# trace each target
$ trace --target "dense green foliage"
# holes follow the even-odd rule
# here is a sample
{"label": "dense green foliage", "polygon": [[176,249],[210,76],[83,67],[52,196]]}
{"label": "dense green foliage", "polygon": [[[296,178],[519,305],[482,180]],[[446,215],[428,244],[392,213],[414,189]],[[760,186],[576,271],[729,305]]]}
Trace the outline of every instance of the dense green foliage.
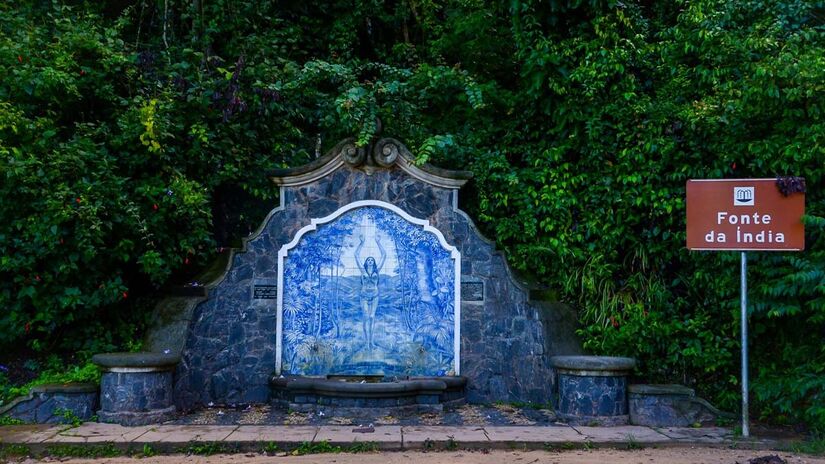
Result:
{"label": "dense green foliage", "polygon": [[0,347],[26,346],[41,351],[108,349],[136,337],[146,310],[141,299],[203,262],[263,218],[259,205],[274,204],[275,191],[262,173],[273,167],[303,164],[347,135],[366,143],[376,131],[375,117],[380,115],[385,133],[405,141],[422,161],[475,171],[475,183],[462,193],[464,206],[507,252],[512,265],[530,273],[581,309],[584,340],[591,351],[638,356],[643,380],[687,383],[727,408],[736,408],[738,360],[738,254],[688,252],[684,246],[684,182],[691,178],[803,176],[807,179],[807,250],[802,253],[751,253],[752,384],[759,417],[776,422],[801,421],[825,430],[825,184],[825,3],[799,0],[619,2],[594,0],[485,2],[469,0],[287,2],[142,0],[73,5],[43,2],[0,5],[0,306]]}

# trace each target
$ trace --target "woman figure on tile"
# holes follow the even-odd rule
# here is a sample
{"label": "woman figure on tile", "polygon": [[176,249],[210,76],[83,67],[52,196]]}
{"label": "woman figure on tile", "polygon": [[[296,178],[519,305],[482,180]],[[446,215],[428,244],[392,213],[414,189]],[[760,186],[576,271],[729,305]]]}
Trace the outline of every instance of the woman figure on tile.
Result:
{"label": "woman figure on tile", "polygon": [[[361,274],[361,287],[359,295],[361,308],[364,316],[363,321],[363,326],[367,348],[372,351],[373,345],[373,332],[376,312],[378,304],[379,294],[378,286],[379,284],[379,274],[384,265],[386,258],[386,253],[377,234],[375,238],[380,254],[380,261],[376,264],[375,257],[369,256],[363,261],[363,265],[359,267]],[[360,253],[365,242],[365,235],[359,236],[360,242],[355,252],[356,262],[361,262],[361,258]]]}

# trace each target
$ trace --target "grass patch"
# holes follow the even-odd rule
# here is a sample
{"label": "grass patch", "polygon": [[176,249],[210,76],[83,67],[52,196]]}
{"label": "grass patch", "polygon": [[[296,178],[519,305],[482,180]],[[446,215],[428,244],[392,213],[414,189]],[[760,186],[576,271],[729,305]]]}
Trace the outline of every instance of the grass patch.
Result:
{"label": "grass patch", "polygon": [[134,457],[143,458],[156,456],[157,452],[151,445],[147,443],[148,444],[144,444],[140,452],[134,453],[129,453]]}
{"label": "grass patch", "polygon": [[643,445],[639,443],[635,436],[631,434],[630,434],[626,437],[627,439],[625,447],[626,450],[638,450],[645,449]]}
{"label": "grass patch", "polygon": [[548,452],[557,452],[568,451],[576,449],[576,444],[572,442],[565,442],[560,444],[556,443],[551,443],[545,442],[543,445],[543,449]]}
{"label": "grass patch", "polygon": [[278,445],[274,442],[270,441],[262,445],[261,449],[261,453],[264,454],[269,455],[273,455],[280,451],[280,449]]}
{"label": "grass patch", "polygon": [[0,378],[0,404],[5,404],[17,397],[27,395],[33,387],[45,384],[88,383],[100,384],[101,370],[89,360],[84,364],[67,366],[55,357],[51,357],[45,366],[31,359],[31,370],[41,371],[37,378],[21,386],[13,386],[4,378]]}
{"label": "grass patch", "polygon": [[234,452],[235,450],[223,443],[217,442],[206,442],[202,443],[190,443],[183,451],[189,455],[195,455],[208,456],[216,454],[225,454]]}
{"label": "grass patch", "polygon": [[0,445],[0,459],[5,460],[8,458],[12,458],[29,456],[31,453],[30,449],[27,445],[17,444],[8,444],[6,445]]}
{"label": "grass patch", "polygon": [[339,446],[333,446],[327,440],[315,443],[307,442],[302,442],[296,449],[292,451],[291,455],[321,454],[330,453],[338,453],[342,452],[342,448]]}
{"label": "grass patch", "polygon": [[445,449],[449,451],[453,451],[457,450],[459,446],[458,442],[454,439],[454,436],[448,435],[448,440],[445,446]]}
{"label": "grass patch", "polygon": [[378,452],[378,447],[377,443],[373,442],[359,442],[355,443],[346,450],[351,453]]}
{"label": "grass patch", "polygon": [[797,453],[822,456],[825,455],[825,436],[816,436],[790,446],[790,451]]}
{"label": "grass patch", "polygon": [[64,423],[72,426],[73,427],[78,427],[85,421],[76,415],[76,414],[73,410],[62,408],[57,408],[54,410],[54,414],[60,416]]}
{"label": "grass patch", "polygon": [[20,425],[25,424],[25,421],[12,417],[8,415],[2,415],[4,416],[0,416],[0,426],[9,425]]}
{"label": "grass patch", "polygon": [[123,455],[123,451],[117,448],[112,444],[105,444],[101,445],[90,446],[86,445],[53,445],[46,447],[45,456],[57,458],[68,458],[72,457],[85,458],[94,458],[113,457]]}

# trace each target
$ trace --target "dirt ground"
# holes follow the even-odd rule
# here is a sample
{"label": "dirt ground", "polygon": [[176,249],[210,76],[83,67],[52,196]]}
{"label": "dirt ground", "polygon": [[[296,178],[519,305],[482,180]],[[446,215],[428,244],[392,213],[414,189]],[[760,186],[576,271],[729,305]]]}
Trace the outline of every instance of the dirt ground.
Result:
{"label": "dirt ground", "polygon": [[[776,455],[789,464],[825,464],[825,457],[816,457],[779,452],[701,448],[663,448],[627,451],[607,449],[552,452],[548,451],[492,451],[488,452],[474,451],[434,452],[383,452],[355,454],[348,453],[295,456],[268,456],[257,454],[245,454],[202,456],[173,455],[140,458],[62,459],[58,461],[74,464],[147,464],[151,463],[164,464],[182,463],[191,464],[303,464],[324,463],[347,464],[409,464],[413,463],[446,464],[581,464],[589,463],[606,464],[643,464],[656,463],[679,464],[746,464],[752,459]],[[783,461],[763,459],[755,462],[761,464],[775,464]],[[28,464],[40,462],[58,462],[57,458],[42,461],[26,460],[21,462]]]}

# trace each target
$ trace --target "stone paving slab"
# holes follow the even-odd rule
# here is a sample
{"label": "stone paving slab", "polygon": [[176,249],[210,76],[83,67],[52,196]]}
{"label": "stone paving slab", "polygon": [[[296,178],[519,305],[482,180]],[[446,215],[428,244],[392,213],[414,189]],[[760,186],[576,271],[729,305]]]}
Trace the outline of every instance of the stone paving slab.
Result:
{"label": "stone paving slab", "polygon": [[178,443],[201,442],[221,442],[226,440],[240,426],[215,426],[211,425],[203,426],[179,425],[158,425],[150,428],[145,434],[141,435],[138,442],[143,443]]}
{"label": "stone paving slab", "polygon": [[151,426],[127,427],[115,424],[95,423],[85,423],[77,427],[67,428],[56,435],[48,439],[49,442],[60,443],[128,443],[133,441],[150,431]]}
{"label": "stone paving slab", "polygon": [[632,443],[641,444],[653,444],[671,441],[669,437],[651,428],[643,426],[626,426],[604,427],[580,426],[573,426],[571,427],[584,436],[586,441],[601,444],[628,444]]}
{"label": "stone paving slab", "polygon": [[239,426],[223,441],[237,443],[250,442],[290,444],[299,444],[305,442],[312,442],[315,438],[319,428],[315,426]]}
{"label": "stone paving slab", "polygon": [[37,425],[18,425],[0,426],[0,443],[39,443],[49,439],[55,436],[62,430],[68,426],[62,425],[35,424]]}
{"label": "stone paving slab", "polygon": [[431,448],[438,449],[450,448],[451,446],[466,447],[489,447],[490,443],[489,439],[483,427],[469,426],[452,427],[436,426],[407,426],[402,427],[403,449],[427,449]]}
{"label": "stone paving slab", "polygon": [[357,426],[321,426],[314,440],[316,443],[326,441],[333,445],[342,446],[349,446],[355,443],[374,443],[378,449],[401,449],[402,443],[402,426],[375,426],[373,433],[357,433],[352,431]]}
{"label": "stone paving slab", "polygon": [[571,427],[567,426],[538,426],[520,427],[492,426],[484,428],[489,439],[495,445],[501,445],[496,447],[504,447],[525,446],[531,448],[540,448],[546,445],[561,445],[569,443],[576,444],[580,444],[586,442],[586,437],[581,434]]}

